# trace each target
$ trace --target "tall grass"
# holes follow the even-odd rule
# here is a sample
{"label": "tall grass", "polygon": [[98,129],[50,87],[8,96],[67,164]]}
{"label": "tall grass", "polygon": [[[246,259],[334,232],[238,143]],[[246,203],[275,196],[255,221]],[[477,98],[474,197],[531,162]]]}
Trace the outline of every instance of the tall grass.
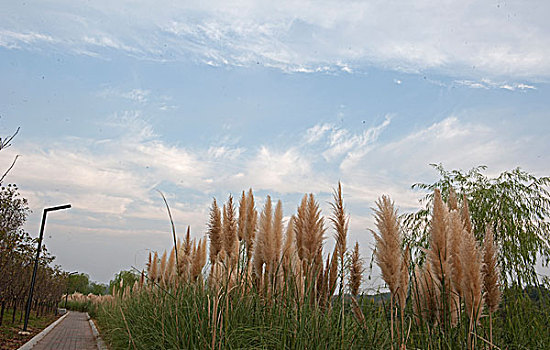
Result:
{"label": "tall grass", "polygon": [[[536,302],[520,288],[507,290],[501,302],[498,269],[494,258],[497,248],[489,233],[485,242],[477,242],[471,231],[467,203],[459,208],[455,195],[447,206],[437,192],[432,222],[432,236],[425,266],[410,266],[409,251],[403,247],[397,212],[389,197],[382,197],[375,212],[378,231],[375,235],[377,245],[376,260],[380,265],[390,291],[389,297],[382,293],[374,297],[359,292],[364,270],[358,244],[349,253],[346,246],[348,223],[340,184],[334,194],[331,221],[334,230],[335,250],[324,257],[325,220],[313,195],[305,195],[295,214],[284,227],[281,201],[274,206],[269,195],[260,214],[255,210],[252,190],[242,196],[236,209],[231,198],[220,208],[215,200],[212,204],[208,229],[210,245],[208,256],[206,240],[192,241],[188,233],[183,243],[178,242],[170,253],[154,254],[150,257],[146,277],[132,288],[115,290],[113,298],[94,302],[91,312],[97,319],[104,336],[114,349],[225,349],[248,348],[273,349],[389,349],[479,349],[502,348],[513,343],[513,348],[550,347],[550,336],[542,334],[550,319],[550,298],[546,289],[540,285]],[[488,308],[483,308],[482,290],[485,294]],[[175,249],[179,260],[175,263]]]}

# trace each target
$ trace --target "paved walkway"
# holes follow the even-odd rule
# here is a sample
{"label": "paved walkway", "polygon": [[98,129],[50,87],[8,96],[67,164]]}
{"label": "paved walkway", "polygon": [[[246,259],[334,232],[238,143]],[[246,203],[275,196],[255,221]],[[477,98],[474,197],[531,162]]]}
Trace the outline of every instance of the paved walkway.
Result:
{"label": "paved walkway", "polygon": [[50,349],[63,350],[97,350],[97,345],[94,337],[86,314],[79,312],[71,311],[68,316],[34,346],[33,349],[42,350]]}

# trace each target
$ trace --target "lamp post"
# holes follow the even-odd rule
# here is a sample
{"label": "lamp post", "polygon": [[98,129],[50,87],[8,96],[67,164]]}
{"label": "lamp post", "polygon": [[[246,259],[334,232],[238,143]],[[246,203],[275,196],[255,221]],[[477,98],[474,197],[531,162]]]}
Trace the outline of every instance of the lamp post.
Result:
{"label": "lamp post", "polygon": [[46,218],[48,212],[66,209],[72,208],[70,204],[63,205],[54,207],[44,208],[43,213],[39,237],[36,257],[35,260],[33,272],[29,294],[26,307],[25,317],[23,331],[25,332],[27,331],[28,321],[29,318],[33,295],[36,278],[37,270],[39,262],[39,257],[40,255],[43,236],[45,226]]}
{"label": "lamp post", "polygon": [[[69,281],[67,284],[67,290],[66,295],[64,308],[66,309],[67,308],[67,304],[69,289]],[[70,276],[75,274],[79,272],[76,271],[74,272],[72,272],[68,274],[68,278],[70,279]]]}

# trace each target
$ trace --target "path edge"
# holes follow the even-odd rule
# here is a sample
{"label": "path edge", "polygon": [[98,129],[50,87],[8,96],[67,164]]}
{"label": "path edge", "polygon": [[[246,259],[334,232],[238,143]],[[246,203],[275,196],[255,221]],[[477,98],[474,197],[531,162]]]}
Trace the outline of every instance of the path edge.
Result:
{"label": "path edge", "polygon": [[66,316],[71,312],[67,310],[67,313],[52,323],[47,327],[24,344],[17,350],[29,350],[33,348],[36,344],[39,341],[43,338],[61,322],[63,321]]}
{"label": "path edge", "polygon": [[105,343],[101,337],[95,325],[95,324],[91,318],[88,313],[86,313],[93,335],[96,341],[97,348],[100,350],[108,350],[108,349]]}

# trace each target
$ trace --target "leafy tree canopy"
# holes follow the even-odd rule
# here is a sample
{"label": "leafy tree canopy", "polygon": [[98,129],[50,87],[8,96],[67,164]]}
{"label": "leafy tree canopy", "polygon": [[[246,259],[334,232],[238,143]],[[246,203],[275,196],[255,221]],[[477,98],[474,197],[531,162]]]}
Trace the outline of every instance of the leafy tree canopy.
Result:
{"label": "leafy tree canopy", "polygon": [[128,285],[131,289],[135,282],[139,280],[140,276],[136,273],[130,270],[123,270],[116,274],[114,279],[110,281],[109,286],[109,291],[112,295],[113,291],[113,287],[116,286],[118,290],[119,289],[122,281],[122,288],[126,288]]}
{"label": "leafy tree canopy", "polygon": [[[418,248],[427,247],[430,215],[433,197],[433,190],[437,188],[441,190],[444,200],[447,200],[449,189],[453,187],[461,202],[464,195],[467,200],[476,237],[479,242],[483,241],[486,225],[493,225],[495,240],[499,247],[499,261],[506,283],[513,281],[519,284],[538,282],[535,266],[538,256],[542,259],[543,264],[547,267],[550,260],[550,195],[549,191],[550,177],[537,177],[518,168],[501,173],[497,178],[491,178],[483,174],[487,166],[478,166],[468,171],[456,170],[448,171],[440,164],[431,164],[439,173],[440,179],[431,184],[417,183],[411,187],[430,191],[421,201],[423,208],[415,213],[405,215],[404,220],[406,243]],[[423,254],[417,254],[421,260]]]}

